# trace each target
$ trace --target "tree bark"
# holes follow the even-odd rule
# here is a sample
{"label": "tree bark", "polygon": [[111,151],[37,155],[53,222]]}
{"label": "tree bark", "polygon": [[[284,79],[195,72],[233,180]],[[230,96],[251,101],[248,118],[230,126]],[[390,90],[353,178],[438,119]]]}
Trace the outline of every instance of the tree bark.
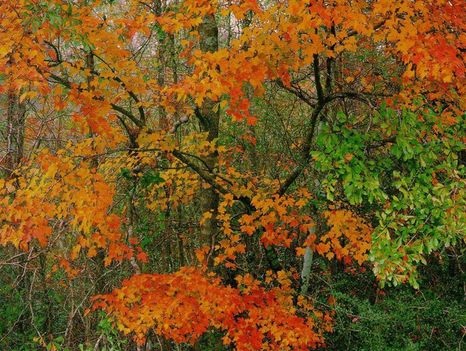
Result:
{"label": "tree bark", "polygon": [[26,112],[25,104],[20,102],[17,92],[11,89],[9,89],[7,97],[7,114],[6,147],[6,154],[4,164],[7,178],[11,176],[13,172],[19,164],[24,155],[24,136]]}
{"label": "tree bark", "polygon": [[[200,245],[206,245],[213,246],[215,236],[218,230],[216,217],[219,203],[219,195],[214,188],[210,187],[201,193],[200,206],[202,213],[208,212],[212,212],[212,217],[206,221],[201,228],[200,239]],[[215,102],[206,98],[199,110],[200,113],[198,114],[201,130],[208,133],[208,141],[213,141],[218,138],[219,132],[219,126],[220,116],[218,111],[214,111]],[[214,14],[206,16],[199,28],[200,38],[200,49],[204,52],[214,52],[218,50],[218,29]],[[205,164],[212,170],[218,168],[218,152],[213,153],[204,159]]]}

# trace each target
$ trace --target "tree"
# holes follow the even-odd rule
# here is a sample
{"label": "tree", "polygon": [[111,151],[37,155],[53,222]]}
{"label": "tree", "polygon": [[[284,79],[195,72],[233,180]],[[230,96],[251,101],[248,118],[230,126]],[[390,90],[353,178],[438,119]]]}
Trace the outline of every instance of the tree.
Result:
{"label": "tree", "polygon": [[[155,335],[177,343],[189,343],[198,348],[202,336],[215,329],[222,335],[222,342],[238,350],[305,350],[325,345],[324,334],[332,329],[332,306],[317,307],[309,292],[309,275],[316,255],[334,271],[340,267],[371,268],[381,285],[407,283],[418,288],[418,268],[433,253],[464,242],[464,168],[458,156],[464,148],[464,4],[460,1],[297,1],[103,1],[16,0],[0,3],[0,93],[8,96],[8,106],[32,106],[31,121],[38,120],[39,111],[51,111],[54,121],[43,124],[68,142],[61,144],[42,143],[39,136],[29,138],[23,107],[16,109],[17,128],[18,166],[0,181],[1,243],[43,258],[43,270],[64,270],[71,281],[85,272],[97,272],[98,282],[110,271],[118,284],[122,276],[111,272],[119,266],[136,274],[112,291],[104,284],[95,288],[94,306],[107,312],[121,332],[132,335],[139,346]],[[306,254],[306,266],[300,279],[302,255]],[[14,167],[9,157],[5,167]]]}

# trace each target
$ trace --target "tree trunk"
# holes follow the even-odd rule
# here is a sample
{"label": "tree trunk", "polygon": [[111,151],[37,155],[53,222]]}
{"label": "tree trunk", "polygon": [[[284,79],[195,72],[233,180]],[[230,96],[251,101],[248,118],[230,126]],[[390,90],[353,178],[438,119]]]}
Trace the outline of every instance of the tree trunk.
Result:
{"label": "tree trunk", "polygon": [[[212,217],[206,221],[201,228],[200,241],[200,245],[208,245],[212,247],[214,243],[214,239],[218,229],[216,220],[219,201],[219,195],[212,187],[201,192],[200,206],[202,213],[208,212],[212,212]],[[215,102],[206,98],[200,108],[200,114],[199,119],[201,130],[208,133],[208,141],[212,141],[218,138],[219,130],[219,123],[220,117],[219,112],[214,111]],[[200,47],[203,52],[214,52],[218,50],[218,29],[214,14],[212,14],[205,17],[199,29],[200,35]],[[216,152],[203,159],[208,169],[215,170],[218,166],[218,153]]]}
{"label": "tree trunk", "polygon": [[24,135],[26,111],[25,104],[20,102],[17,92],[11,89],[8,91],[7,102],[7,110],[6,151],[6,155],[4,165],[7,178],[11,176],[13,172],[19,164],[24,155]]}

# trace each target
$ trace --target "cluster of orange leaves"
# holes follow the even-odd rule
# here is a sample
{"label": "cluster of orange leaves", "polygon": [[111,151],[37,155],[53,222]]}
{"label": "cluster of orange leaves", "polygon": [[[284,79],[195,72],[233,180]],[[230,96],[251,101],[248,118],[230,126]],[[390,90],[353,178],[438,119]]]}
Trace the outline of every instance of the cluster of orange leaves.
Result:
{"label": "cluster of orange leaves", "polygon": [[[255,0],[227,2],[186,0],[179,6],[157,16],[139,1],[133,0],[116,10],[103,1],[94,1],[93,6],[101,8],[112,16],[112,21],[106,21],[95,14],[90,6],[76,5],[71,13],[67,12],[68,6],[50,0],[51,7],[60,9],[63,20],[63,28],[56,28],[46,17],[38,29],[32,30],[27,22],[40,7],[35,1],[31,8],[25,0],[1,3],[0,34],[0,67],[16,89],[26,88],[25,96],[47,95],[51,88],[43,78],[56,71],[47,65],[47,59],[58,59],[47,42],[54,42],[56,35],[65,41],[71,41],[82,35],[94,48],[95,54],[102,58],[106,64],[99,64],[99,79],[91,80],[92,92],[81,91],[90,73],[82,63],[68,58],[59,66],[71,76],[81,76],[81,83],[72,85],[69,100],[78,106],[87,105],[80,116],[88,121],[95,131],[101,132],[110,126],[105,120],[110,103],[118,103],[125,89],[143,97],[139,104],[146,107],[162,106],[169,112],[192,112],[189,95],[199,107],[206,97],[219,102],[224,106],[229,102],[228,112],[236,119],[245,119],[251,124],[255,124],[255,117],[251,115],[249,98],[243,89],[247,84],[258,96],[264,92],[264,82],[279,79],[286,85],[290,85],[290,73],[297,72],[311,65],[315,54],[334,59],[344,51],[353,52],[363,43],[376,47],[378,42],[390,42],[382,47],[388,55],[400,57],[406,68],[402,78],[407,89],[401,95],[409,100],[409,90],[418,95],[422,86],[434,99],[441,96],[461,103],[464,92],[464,62],[459,48],[466,46],[465,23],[461,16],[465,9],[463,1],[400,1],[380,0],[371,2],[339,0],[329,3],[322,1],[305,2],[296,0],[271,4],[266,6]],[[124,41],[148,37],[155,22],[167,33],[186,32],[187,36],[181,42],[183,49],[181,56],[192,68],[189,75],[184,76],[176,83],[161,87],[156,79],[143,79],[144,75],[151,77],[150,68],[133,61]],[[201,52],[198,48],[199,35],[198,27],[204,16],[217,13],[225,17],[232,16],[239,21],[250,11],[254,13],[253,20],[238,38],[232,40],[228,49],[222,48],[215,52]],[[340,83],[344,85],[348,76],[343,76]],[[335,34],[331,31],[332,27],[338,28]],[[97,108],[94,97],[98,98],[99,103]]]}
{"label": "cluster of orange leaves", "polygon": [[[245,253],[244,235],[251,236],[256,234],[260,236],[260,241],[265,248],[270,245],[289,248],[299,237],[308,234],[309,228],[314,225],[311,217],[302,211],[310,196],[309,192],[304,188],[291,195],[280,196],[276,194],[271,194],[262,188],[257,189],[250,182],[245,186],[235,186],[236,199],[231,193],[224,195],[218,209],[217,219],[220,223],[224,237],[214,248],[216,256],[213,262],[218,265],[222,263],[231,268],[236,266],[234,262],[239,254]],[[237,219],[232,218],[230,210],[241,195],[252,195],[253,191],[257,194],[252,197],[251,205],[255,208],[253,212],[243,214]],[[198,257],[202,263],[205,258],[206,250],[200,250]],[[265,186],[274,189],[277,184],[267,181]],[[212,213],[205,213],[202,220],[212,217]]]}
{"label": "cluster of orange leaves", "polygon": [[[139,135],[138,142],[141,149],[151,149],[151,153],[143,152],[135,153],[135,157],[138,164],[142,164],[152,167],[158,167],[162,161],[168,162],[169,167],[161,167],[159,174],[163,181],[158,184],[154,184],[148,189],[147,204],[147,208],[154,212],[162,210],[163,211],[170,207],[175,208],[182,204],[187,204],[191,202],[199,189],[210,186],[202,181],[199,176],[170,153],[175,148],[189,157],[194,154],[197,159],[209,155],[213,153],[222,151],[222,148],[216,145],[216,140],[212,142],[208,141],[206,133],[191,133],[180,141],[177,141],[174,135],[159,130],[155,132],[143,132]],[[134,167],[134,164],[126,166],[130,169]]]}
{"label": "cluster of orange leaves", "polygon": [[[115,318],[118,329],[126,334],[133,333],[137,343],[143,343],[149,330],[153,329],[159,334],[178,343],[194,343],[208,330],[219,330],[225,333],[223,340],[224,345],[233,345],[237,351],[250,350],[308,350],[322,344],[323,339],[313,318],[307,313],[308,317],[298,317],[290,297],[280,293],[281,289],[264,290],[257,281],[248,275],[237,278],[238,288],[222,285],[220,279],[193,268],[184,268],[174,274],[146,274],[136,275],[124,282],[121,288],[114,290],[111,294],[97,296],[94,307],[107,311]],[[303,308],[310,308],[302,298],[300,302]],[[286,274],[281,279],[286,282]]]}
{"label": "cluster of orange leaves", "polygon": [[[327,223],[330,229],[327,233],[321,236],[315,244],[315,250],[320,254],[330,259],[335,258],[343,261],[348,264],[355,260],[361,265],[367,260],[369,251],[371,247],[371,237],[373,230],[371,226],[366,221],[349,210],[339,209],[324,212],[324,217],[327,218]],[[315,234],[311,241],[316,242]]]}
{"label": "cluster of orange leaves", "polygon": [[[406,101],[419,94],[421,90],[431,92],[429,97],[433,99],[443,96],[450,100],[462,103],[460,98],[464,93],[464,86],[461,82],[465,75],[464,64],[459,48],[464,47],[466,39],[464,22],[459,15],[465,11],[462,1],[398,1],[382,0],[371,2],[338,0],[329,4],[323,1],[304,2],[296,0],[262,6],[256,1],[240,1],[229,5],[221,4],[221,14],[228,16],[232,13],[237,19],[243,18],[248,10],[255,12],[250,27],[244,28],[240,38],[232,40],[228,49],[222,48],[213,53],[204,53],[197,49],[198,34],[190,21],[183,22],[183,16],[175,15],[180,27],[191,30],[192,38],[185,41],[185,56],[194,69],[192,74],[177,85],[165,89],[166,98],[164,104],[170,105],[170,99],[184,100],[195,91],[197,105],[201,104],[206,96],[218,102],[226,94],[229,98],[228,113],[238,120],[246,119],[249,124],[254,124],[256,118],[250,114],[250,102],[243,89],[246,83],[258,96],[264,92],[264,81],[280,79],[286,86],[290,84],[290,72],[297,72],[311,64],[316,54],[333,59],[343,52],[355,52],[362,44],[372,46],[387,40],[392,44],[383,45],[387,55],[393,55],[401,58],[406,67],[402,76],[405,88],[400,96]],[[186,1],[187,4],[201,13],[200,8],[207,6],[203,1]],[[342,76],[340,84],[344,85],[352,76]],[[342,27],[336,33],[332,33],[331,27]],[[327,28],[316,33],[315,28]],[[365,77],[369,82],[373,77]]]}
{"label": "cluster of orange leaves", "polygon": [[[101,165],[102,169],[98,172],[92,160],[86,159],[86,155],[78,157],[72,155],[65,149],[61,149],[57,155],[44,151],[35,159],[17,171],[15,176],[8,180],[0,179],[0,216],[3,221],[0,231],[0,245],[12,244],[23,250],[28,250],[35,242],[44,248],[48,246],[53,247],[54,243],[67,233],[72,233],[68,240],[74,244],[70,252],[61,252],[61,265],[72,277],[76,271],[70,262],[77,259],[82,251],[87,250],[86,255],[91,258],[97,255],[99,249],[107,252],[103,263],[108,266],[113,260],[120,261],[134,256],[145,261],[145,254],[139,249],[126,244],[121,228],[124,221],[119,215],[109,212],[113,204],[115,189],[108,175],[112,172],[111,167],[105,173],[105,165]],[[75,151],[89,152],[89,139],[80,144],[69,144]],[[99,139],[93,139],[94,143]]]}

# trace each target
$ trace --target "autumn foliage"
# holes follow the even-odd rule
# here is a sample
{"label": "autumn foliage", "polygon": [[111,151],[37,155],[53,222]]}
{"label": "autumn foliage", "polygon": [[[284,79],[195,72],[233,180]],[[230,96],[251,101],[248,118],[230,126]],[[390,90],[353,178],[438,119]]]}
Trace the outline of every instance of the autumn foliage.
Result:
{"label": "autumn foliage", "polygon": [[[208,334],[216,332],[223,346],[238,350],[307,350],[326,346],[326,336],[333,331],[336,300],[322,282],[339,270],[356,274],[369,270],[380,286],[408,283],[419,289],[419,267],[454,247],[465,247],[464,151],[466,11],[465,1],[355,0],[311,1],[99,0],[77,1],[39,0],[3,0],[0,4],[0,92],[2,108],[0,174],[0,243],[25,274],[32,274],[25,291],[33,291],[37,269],[42,272],[44,291],[67,289],[82,298],[79,303],[73,302],[65,334],[69,347],[77,317],[94,322],[102,310],[117,330],[141,349],[157,339],[161,345],[189,345],[198,351]],[[44,346],[54,330],[37,330],[35,341]],[[87,344],[102,342],[86,335]]]}
{"label": "autumn foliage", "polygon": [[284,285],[267,291],[249,275],[237,277],[239,289],[223,286],[218,278],[206,277],[204,272],[189,268],[185,268],[171,275],[147,274],[134,276],[111,294],[97,298],[96,307],[101,307],[115,315],[119,329],[126,333],[134,332],[138,341],[143,341],[149,330],[153,328],[157,333],[178,343],[188,342],[193,343],[210,328],[215,328],[226,332],[222,340],[225,345],[235,345],[237,350],[265,349],[288,349],[305,350],[323,343],[322,337],[314,330],[316,326],[313,318],[300,318],[294,314],[300,310],[307,314],[312,313],[302,300],[294,307],[286,277],[284,277]]}

